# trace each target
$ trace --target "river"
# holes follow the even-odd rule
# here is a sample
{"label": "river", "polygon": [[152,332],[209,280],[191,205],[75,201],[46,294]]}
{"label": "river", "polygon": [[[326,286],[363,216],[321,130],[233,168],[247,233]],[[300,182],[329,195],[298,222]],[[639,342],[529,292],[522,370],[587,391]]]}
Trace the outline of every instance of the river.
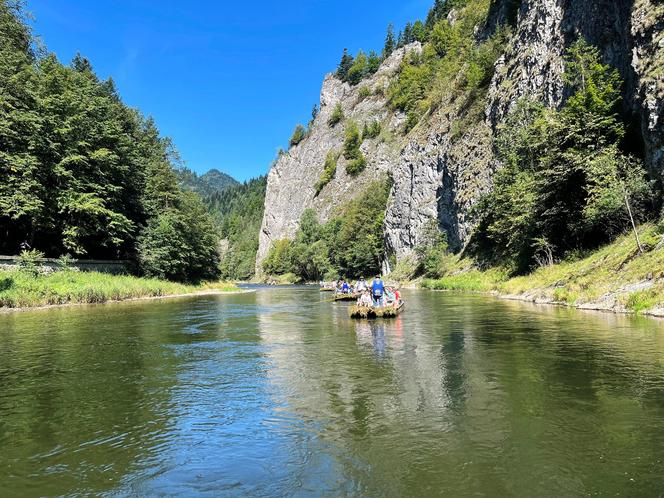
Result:
{"label": "river", "polygon": [[391,321],[350,321],[346,304],[320,303],[326,296],[307,288],[261,288],[246,294],[72,308],[0,315],[0,495],[7,496],[302,496],[422,497],[427,496],[576,496],[587,495],[656,496],[664,490],[664,324],[655,320],[589,313],[503,301],[488,297],[405,290],[406,312]]}

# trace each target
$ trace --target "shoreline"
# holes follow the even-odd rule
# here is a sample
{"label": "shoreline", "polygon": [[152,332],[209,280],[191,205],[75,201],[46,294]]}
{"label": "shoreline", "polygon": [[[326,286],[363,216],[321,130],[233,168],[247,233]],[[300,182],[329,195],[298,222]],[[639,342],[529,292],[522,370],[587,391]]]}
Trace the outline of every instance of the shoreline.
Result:
{"label": "shoreline", "polygon": [[645,317],[658,320],[664,320],[664,308],[654,308],[650,310],[642,312],[638,312],[622,307],[617,307],[603,306],[597,302],[586,303],[575,305],[553,299],[537,298],[527,294],[505,294],[498,291],[474,291],[450,289],[431,289],[421,286],[405,285],[401,287],[410,290],[421,290],[433,292],[451,293],[460,294],[485,296],[507,301],[521,302],[538,306],[548,306],[585,312],[606,313],[618,315],[637,317]]}
{"label": "shoreline", "polygon": [[36,311],[41,311],[53,309],[75,307],[84,307],[114,305],[134,302],[149,301],[155,301],[171,299],[225,295],[234,295],[255,292],[250,289],[244,289],[238,288],[238,290],[227,291],[217,290],[210,290],[188,293],[170,294],[166,295],[137,297],[115,300],[110,300],[103,302],[96,303],[74,302],[69,303],[48,305],[25,307],[17,307],[13,308],[7,307],[0,307],[0,315],[7,315],[17,313]]}

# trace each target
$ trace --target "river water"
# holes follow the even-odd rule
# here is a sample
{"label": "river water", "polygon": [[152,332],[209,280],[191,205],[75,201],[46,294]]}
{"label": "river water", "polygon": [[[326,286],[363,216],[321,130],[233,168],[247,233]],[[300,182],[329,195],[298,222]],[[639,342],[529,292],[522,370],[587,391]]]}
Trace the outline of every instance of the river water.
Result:
{"label": "river water", "polygon": [[664,491],[664,324],[658,321],[546,308],[485,297],[405,290],[406,312],[392,321],[350,321],[346,304],[320,303],[326,296],[305,288],[271,288],[247,294],[63,309],[0,315],[0,495],[5,496],[300,496],[570,496],[593,495],[656,496]]}

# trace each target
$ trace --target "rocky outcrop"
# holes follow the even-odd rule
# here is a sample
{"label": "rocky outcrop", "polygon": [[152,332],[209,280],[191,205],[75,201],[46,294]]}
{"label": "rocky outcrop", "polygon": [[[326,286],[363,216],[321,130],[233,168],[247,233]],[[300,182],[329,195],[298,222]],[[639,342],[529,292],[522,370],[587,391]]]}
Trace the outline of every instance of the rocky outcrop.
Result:
{"label": "rocky outcrop", "polygon": [[494,129],[521,97],[537,98],[550,107],[558,107],[565,99],[563,80],[564,56],[567,47],[581,36],[601,50],[605,61],[618,69],[625,82],[623,112],[640,123],[645,146],[643,153],[647,164],[656,171],[664,172],[664,151],[662,142],[664,128],[664,4],[650,0],[522,0],[517,23],[516,33],[505,54],[498,63],[487,101],[487,121]]}
{"label": "rocky outcrop", "polygon": [[[472,232],[469,210],[490,186],[493,173],[497,167],[492,148],[493,134],[519,99],[525,97],[537,99],[552,107],[560,106],[566,97],[563,79],[565,50],[580,36],[599,47],[606,62],[618,68],[624,79],[624,114],[640,126],[643,144],[634,144],[635,152],[642,151],[647,164],[655,171],[664,172],[664,4],[657,0],[494,0],[487,24],[477,31],[478,38],[486,38],[502,22],[513,23],[513,36],[499,60],[484,103],[484,118],[462,126],[459,104],[444,99],[407,137],[400,134],[406,116],[390,111],[384,95],[406,52],[422,48],[414,45],[395,52],[373,77],[352,88],[330,75],[326,77],[321,94],[321,112],[313,124],[308,138],[279,158],[269,173],[264,222],[260,236],[259,266],[275,240],[294,236],[303,210],[313,206],[323,222],[349,198],[361,192],[371,181],[390,173],[394,181],[386,215],[385,241],[388,252],[400,259],[408,256],[417,245],[424,225],[433,219],[446,232],[451,246],[461,250]],[[384,124],[380,139],[366,141],[362,147],[370,167],[356,179],[348,176],[341,160],[334,180],[316,197],[314,187],[320,176],[327,153],[331,150],[340,150],[343,142],[343,123],[331,128],[327,123],[333,109],[340,102],[347,118],[360,124],[377,118]]]}
{"label": "rocky outcrop", "polygon": [[[354,88],[330,74],[325,78],[321,93],[319,114],[311,125],[306,139],[280,156],[269,172],[266,196],[266,207],[260,235],[260,242],[257,260],[258,269],[274,241],[285,238],[293,238],[303,211],[309,208],[315,208],[321,222],[325,222],[348,200],[361,193],[375,180],[387,177],[389,171],[396,179],[401,176],[393,170],[402,149],[399,130],[403,127],[404,116],[389,111],[385,94],[391,80],[395,75],[405,54],[409,52],[422,50],[418,43],[397,51],[383,63],[378,72]],[[341,152],[344,140],[344,130],[350,120],[355,121],[360,127],[375,120],[381,121],[381,135],[375,139],[365,140],[361,149],[368,161],[367,169],[357,177],[350,176],[345,169],[346,161],[340,156],[335,177],[316,197],[315,186],[321,175],[327,154],[331,151]],[[333,127],[328,124],[336,105],[341,105],[344,113],[344,120]]]}

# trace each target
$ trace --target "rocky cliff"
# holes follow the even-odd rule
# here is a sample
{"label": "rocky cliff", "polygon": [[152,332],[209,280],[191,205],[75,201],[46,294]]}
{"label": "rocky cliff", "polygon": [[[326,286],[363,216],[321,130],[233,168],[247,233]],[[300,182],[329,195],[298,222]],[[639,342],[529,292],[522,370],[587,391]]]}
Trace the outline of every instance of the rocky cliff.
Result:
{"label": "rocky cliff", "polygon": [[[406,53],[423,49],[417,43],[393,53],[374,76],[353,87],[328,74],[321,93],[320,114],[312,124],[307,138],[278,159],[269,173],[265,214],[260,235],[259,266],[275,240],[292,237],[305,208],[315,208],[323,222],[347,199],[363,191],[371,181],[390,172],[394,182],[386,215],[385,242],[388,253],[398,259],[408,256],[417,245],[424,224],[433,218],[447,234],[452,248],[461,249],[472,231],[469,210],[483,192],[490,188],[492,175],[498,165],[493,156],[493,137],[501,122],[521,97],[535,98],[552,107],[558,107],[566,97],[563,82],[565,49],[580,36],[599,47],[606,61],[619,69],[625,81],[623,112],[634,127],[634,149],[654,172],[664,172],[664,3],[657,0],[494,0],[485,23],[476,30],[478,40],[487,36],[514,12],[510,39],[496,64],[494,76],[480,104],[484,110],[483,119],[463,120],[463,107],[451,92],[408,135],[401,134],[406,116],[389,108],[385,94]],[[377,119],[384,125],[380,137],[363,142],[362,150],[368,161],[368,168],[357,178],[348,177],[341,159],[335,178],[316,196],[315,185],[321,174],[327,153],[342,148],[344,128],[343,123],[330,128],[328,120],[336,104],[341,104],[346,118],[362,123]]]}

